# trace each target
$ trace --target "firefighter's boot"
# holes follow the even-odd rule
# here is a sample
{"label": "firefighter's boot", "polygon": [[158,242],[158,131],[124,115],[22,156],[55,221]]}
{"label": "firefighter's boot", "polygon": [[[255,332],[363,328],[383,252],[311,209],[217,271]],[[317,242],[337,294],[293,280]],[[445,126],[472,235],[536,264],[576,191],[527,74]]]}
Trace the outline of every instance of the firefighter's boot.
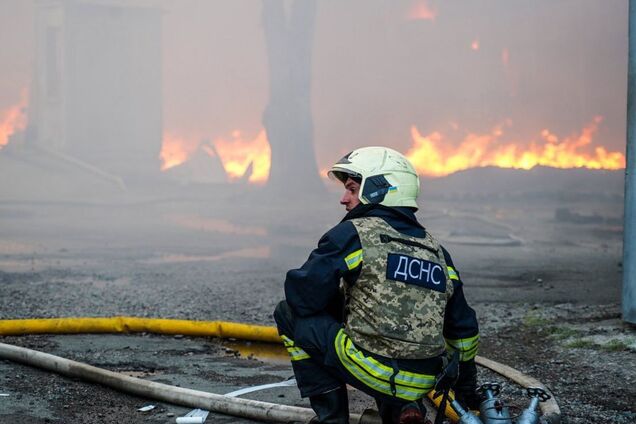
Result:
{"label": "firefighter's boot", "polygon": [[349,420],[348,397],[346,387],[340,387],[340,388],[321,394],[309,397],[310,404],[317,416],[310,421],[311,423],[332,424],[348,424]]}
{"label": "firefighter's boot", "polygon": [[398,423],[401,424],[431,424],[429,420],[426,419],[426,410],[420,405],[416,402],[411,402],[403,406],[401,410]]}

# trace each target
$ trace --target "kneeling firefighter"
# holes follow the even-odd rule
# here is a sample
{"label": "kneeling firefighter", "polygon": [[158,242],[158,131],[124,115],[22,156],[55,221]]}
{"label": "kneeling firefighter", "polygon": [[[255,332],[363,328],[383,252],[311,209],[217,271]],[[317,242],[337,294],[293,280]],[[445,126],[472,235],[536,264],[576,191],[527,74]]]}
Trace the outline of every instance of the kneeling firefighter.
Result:
{"label": "kneeling firefighter", "polygon": [[302,267],[288,271],[285,282],[285,301],[280,302],[274,313],[279,332],[289,353],[301,396],[309,399],[318,423],[348,423],[349,416],[346,383],[375,397],[383,423],[425,423],[425,411],[420,401],[435,385],[437,376],[448,362],[449,352],[459,352],[459,377],[454,386],[457,399],[470,408],[477,408],[475,358],[479,339],[476,315],[467,303],[462,290],[462,282],[449,254],[416,220],[419,178],[412,164],[400,153],[385,147],[367,147],[355,150],[344,157],[331,168],[329,175],[343,183],[345,190],[340,202],[348,212],[340,223],[325,234]]}

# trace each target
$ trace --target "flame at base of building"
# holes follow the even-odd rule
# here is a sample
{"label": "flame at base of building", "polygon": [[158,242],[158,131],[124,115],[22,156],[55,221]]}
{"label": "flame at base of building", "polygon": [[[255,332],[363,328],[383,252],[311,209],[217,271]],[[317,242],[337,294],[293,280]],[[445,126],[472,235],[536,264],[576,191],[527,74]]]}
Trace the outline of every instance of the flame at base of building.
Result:
{"label": "flame at base of building", "polygon": [[271,163],[271,149],[266,134],[265,130],[261,130],[255,138],[251,139],[245,139],[239,130],[233,132],[231,139],[225,139],[221,138],[214,141],[214,146],[222,162],[230,181],[241,179],[246,179],[251,183],[263,184],[268,181]]}
{"label": "flame at base of building", "polygon": [[183,163],[198,149],[198,141],[167,132],[163,136],[162,145],[160,153],[161,165],[161,170],[164,171]]}
{"label": "flame at base of building", "polygon": [[439,132],[432,132],[424,137],[415,126],[410,127],[413,144],[406,154],[418,171],[423,175],[438,177],[469,168],[491,166],[506,168],[530,169],[538,165],[559,168],[620,169],[625,167],[625,155],[619,152],[611,152],[601,146],[592,146],[593,137],[602,121],[603,117],[597,116],[583,128],[580,134],[561,139],[546,128],[540,133],[541,141],[506,143],[500,141],[504,133],[504,128],[512,125],[511,121],[495,127],[489,133],[483,134],[468,133],[458,145],[454,144]]}
{"label": "flame at base of building", "polygon": [[22,90],[19,103],[12,106],[0,112],[0,150],[9,143],[9,137],[26,128],[27,122],[27,118],[25,112],[28,97],[27,90]]}
{"label": "flame at base of building", "polygon": [[218,138],[212,142],[202,142],[201,138],[180,136],[173,133],[165,132],[160,157],[162,163],[161,170],[164,171],[187,162],[200,148],[209,156],[219,158],[229,181],[245,181],[257,184],[263,184],[268,181],[271,163],[271,150],[265,130],[261,130],[254,138],[246,138],[240,130],[234,130],[229,137]]}

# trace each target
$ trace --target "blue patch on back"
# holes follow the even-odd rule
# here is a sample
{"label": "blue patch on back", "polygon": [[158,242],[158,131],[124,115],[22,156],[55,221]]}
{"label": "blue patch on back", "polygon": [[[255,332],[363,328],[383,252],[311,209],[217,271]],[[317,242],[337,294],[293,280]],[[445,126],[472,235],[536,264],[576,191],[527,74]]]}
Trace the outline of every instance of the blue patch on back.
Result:
{"label": "blue patch on back", "polygon": [[446,277],[443,269],[441,265],[437,263],[400,254],[388,253],[386,278],[390,280],[399,281],[408,284],[412,284],[444,293],[446,290]]}

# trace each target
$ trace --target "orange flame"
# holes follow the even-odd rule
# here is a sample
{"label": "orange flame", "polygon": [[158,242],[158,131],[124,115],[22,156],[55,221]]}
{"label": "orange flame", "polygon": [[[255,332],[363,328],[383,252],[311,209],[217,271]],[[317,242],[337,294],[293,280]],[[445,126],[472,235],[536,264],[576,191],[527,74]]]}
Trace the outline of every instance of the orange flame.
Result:
{"label": "orange flame", "polygon": [[[248,177],[248,181],[252,183],[265,183],[269,176],[271,161],[271,150],[267,138],[265,130],[261,130],[255,138],[251,140],[243,138],[242,134],[238,129],[231,133],[232,139],[217,139],[214,144],[228,176],[230,180],[235,180],[244,176]],[[251,165],[251,175],[246,175],[249,171]]]}
{"label": "orange flame", "polygon": [[160,154],[160,158],[162,162],[161,169],[163,171],[183,163],[188,159],[193,152],[195,152],[198,146],[198,141],[181,137],[171,133],[164,133],[162,145]]}
{"label": "orange flame", "polygon": [[[406,155],[420,173],[430,176],[444,176],[460,170],[474,167],[495,166],[507,168],[530,169],[538,165],[562,168],[620,169],[625,167],[625,156],[619,152],[610,152],[601,146],[591,148],[592,140],[603,117],[597,116],[593,121],[584,127],[580,135],[574,135],[561,140],[547,129],[541,131],[542,142],[531,141],[524,149],[521,143],[511,143],[503,144],[498,141],[503,134],[503,125],[496,126],[489,134],[468,134],[456,148],[439,132],[435,132],[423,137],[415,126],[410,127],[414,145],[408,150]],[[505,125],[513,125],[509,120]]]}
{"label": "orange flame", "polygon": [[433,8],[431,6],[427,0],[419,0],[413,4],[408,13],[407,18],[409,20],[427,20],[434,21],[437,15],[437,11]]}
{"label": "orange flame", "polygon": [[12,135],[17,131],[23,130],[26,126],[27,122],[25,111],[27,104],[28,93],[26,89],[22,89],[19,103],[1,112],[0,113],[0,149],[8,144],[10,135]]}

